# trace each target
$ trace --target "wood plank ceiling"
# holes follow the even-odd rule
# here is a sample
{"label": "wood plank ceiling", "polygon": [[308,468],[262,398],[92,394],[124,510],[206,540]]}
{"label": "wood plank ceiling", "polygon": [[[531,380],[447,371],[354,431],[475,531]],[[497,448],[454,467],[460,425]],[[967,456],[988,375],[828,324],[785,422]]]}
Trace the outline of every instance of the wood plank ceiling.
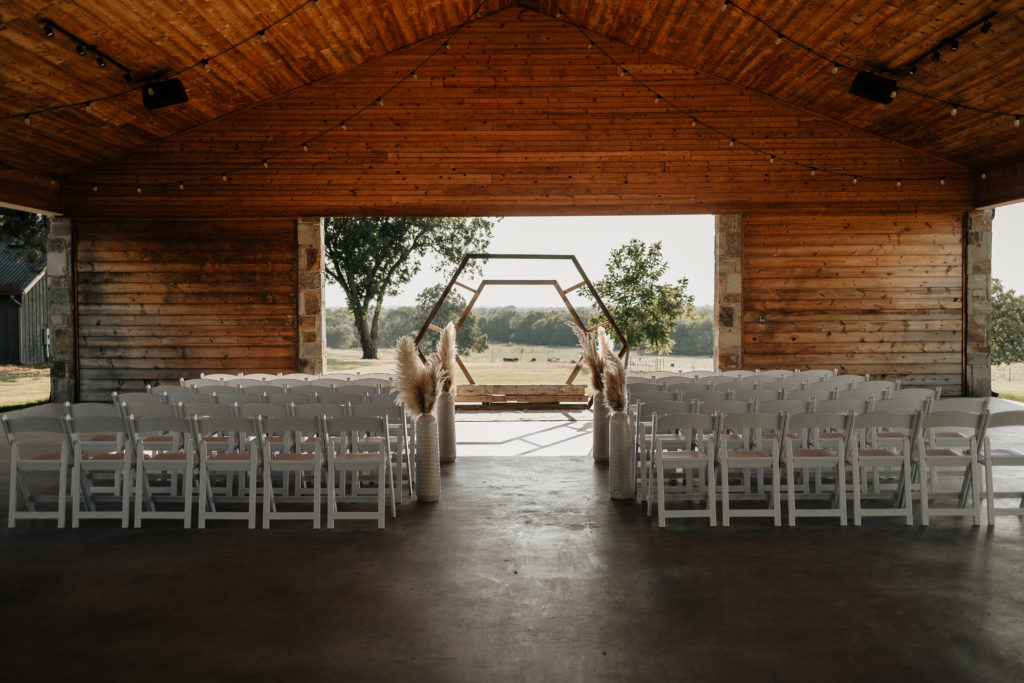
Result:
{"label": "wood plank ceiling", "polygon": [[[0,162],[7,168],[56,179],[83,171],[189,129],[353,69],[371,60],[443,33],[465,21],[499,12],[516,4],[509,0],[224,0],[151,0],[145,3],[6,0],[0,8]],[[978,1],[786,0],[525,0],[518,5],[578,26],[611,51],[632,47],[723,82],[761,93],[780,103],[917,151],[979,175],[1024,162],[1024,126],[1015,127],[1013,113],[1024,111],[1024,0],[990,3]],[[138,88],[143,82],[178,74],[188,91],[190,102],[154,111],[144,109]],[[846,93],[856,69],[894,76],[900,90],[892,104],[877,104]],[[85,57],[77,55],[75,41],[60,31],[48,39],[42,28],[47,18],[76,36],[89,48]],[[945,41],[994,11],[987,33],[978,25],[960,36],[956,52]],[[93,48],[131,70],[130,84],[112,63],[99,69]],[[916,61],[916,76],[906,75]],[[930,55],[939,46],[939,61]]]}

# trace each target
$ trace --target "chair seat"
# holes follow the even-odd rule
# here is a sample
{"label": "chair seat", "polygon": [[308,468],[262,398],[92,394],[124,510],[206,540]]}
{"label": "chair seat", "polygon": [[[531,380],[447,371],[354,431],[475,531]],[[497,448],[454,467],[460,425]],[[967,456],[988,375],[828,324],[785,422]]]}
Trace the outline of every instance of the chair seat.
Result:
{"label": "chair seat", "polygon": [[970,459],[969,455],[959,451],[949,448],[942,448],[938,449],[926,449],[926,457],[944,457],[955,458]]}
{"label": "chair seat", "polygon": [[161,452],[154,454],[146,454],[144,459],[154,461],[184,461],[186,458],[186,454],[179,452]]}
{"label": "chair seat", "polygon": [[862,457],[871,457],[875,458],[884,457],[902,458],[902,456],[889,450],[881,449],[858,449],[858,455]]}
{"label": "chair seat", "polygon": [[729,450],[727,453],[727,457],[756,458],[762,458],[771,459],[772,456],[764,450],[753,449],[751,450]]}
{"label": "chair seat", "polygon": [[278,453],[273,456],[273,460],[278,461],[309,461],[316,458],[316,453]]}
{"label": "chair seat", "polygon": [[[837,458],[836,454],[826,449],[793,449],[792,453],[795,458]],[[841,438],[842,434],[837,434],[834,438]]]}
{"label": "chair seat", "polygon": [[379,458],[379,453],[339,453],[334,456],[335,461],[356,462],[376,462]]}
{"label": "chair seat", "polygon": [[91,453],[83,453],[82,456],[83,460],[90,461],[98,461],[102,460],[117,461],[125,459],[124,453],[112,451],[111,452]]}
{"label": "chair seat", "polygon": [[228,460],[245,461],[250,460],[253,456],[247,452],[231,451],[233,452],[216,453],[209,459],[215,461]]}
{"label": "chair seat", "polygon": [[44,451],[44,452],[37,453],[27,456],[23,456],[19,455],[19,460],[26,461],[56,461],[61,459],[61,452]]}

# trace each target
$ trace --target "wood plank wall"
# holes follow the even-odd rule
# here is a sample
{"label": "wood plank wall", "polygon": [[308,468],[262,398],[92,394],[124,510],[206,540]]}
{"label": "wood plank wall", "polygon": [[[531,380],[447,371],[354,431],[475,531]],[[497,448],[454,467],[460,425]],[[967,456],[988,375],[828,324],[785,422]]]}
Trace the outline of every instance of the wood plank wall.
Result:
{"label": "wood plank wall", "polygon": [[80,221],[75,225],[80,383],[80,400],[108,400],[112,390],[141,390],[146,383],[168,382],[205,372],[295,371],[297,360],[297,256],[295,222],[278,219],[239,221]]}
{"label": "wood plank wall", "polygon": [[743,330],[743,365],[748,368],[840,368],[843,372],[902,378],[903,385],[943,386],[943,394],[958,394],[962,391],[963,335],[963,266],[962,219],[959,213],[879,217],[799,216],[744,216],[743,273],[744,299]]}

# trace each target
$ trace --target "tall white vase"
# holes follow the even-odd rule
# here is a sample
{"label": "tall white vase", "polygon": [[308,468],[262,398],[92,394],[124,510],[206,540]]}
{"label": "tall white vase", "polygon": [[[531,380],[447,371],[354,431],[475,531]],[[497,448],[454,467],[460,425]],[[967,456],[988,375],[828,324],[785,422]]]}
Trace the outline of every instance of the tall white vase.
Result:
{"label": "tall white vase", "polygon": [[634,459],[633,435],[630,430],[628,417],[625,412],[617,411],[612,411],[608,419],[609,455],[609,492],[612,499],[621,500],[633,498],[635,491],[635,483],[636,479]]}
{"label": "tall white vase", "polygon": [[593,457],[595,462],[607,462],[609,457],[608,438],[608,409],[601,392],[596,392],[593,398]]}
{"label": "tall white vase", "polygon": [[438,397],[435,409],[437,417],[437,424],[440,459],[440,463],[450,463],[455,462],[456,458],[455,407],[453,394],[444,390]]}
{"label": "tall white vase", "polygon": [[433,414],[425,413],[416,418],[416,477],[415,488],[418,501],[433,502],[439,500],[440,494],[440,468],[437,421]]}

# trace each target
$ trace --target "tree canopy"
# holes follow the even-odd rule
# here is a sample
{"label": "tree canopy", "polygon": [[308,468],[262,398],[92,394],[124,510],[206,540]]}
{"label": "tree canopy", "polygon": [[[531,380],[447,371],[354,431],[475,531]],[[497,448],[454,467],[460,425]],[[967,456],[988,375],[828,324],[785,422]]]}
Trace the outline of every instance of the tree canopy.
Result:
{"label": "tree canopy", "polygon": [[47,225],[45,217],[39,214],[30,213],[8,208],[0,207],[0,243],[16,251],[25,253],[27,257],[34,260],[39,259],[46,253]]}
{"label": "tree canopy", "polygon": [[1018,295],[1013,289],[1005,289],[1000,279],[993,278],[991,282],[991,302],[992,306],[991,319],[992,328],[991,341],[991,350],[992,364],[1000,365],[1020,362],[1024,361],[1024,296]]}
{"label": "tree canopy", "polygon": [[[606,273],[602,279],[594,283],[595,288],[632,348],[644,348],[652,352],[666,354],[671,351],[674,343],[672,336],[679,318],[692,318],[694,313],[693,295],[687,293],[688,280],[683,278],[674,283],[660,283],[669,267],[662,254],[662,245],[660,241],[649,244],[634,238],[624,245],[612,251],[606,265]],[[597,311],[591,318],[591,324],[602,322],[604,317]]]}
{"label": "tree canopy", "polygon": [[[332,217],[325,220],[325,269],[329,278],[342,286],[365,358],[377,358],[379,320],[384,297],[397,294],[421,269],[423,256],[432,255],[440,260],[439,273],[450,275],[465,253],[485,251],[491,240],[493,223],[481,218],[454,218]],[[480,265],[472,262],[468,269]]]}

